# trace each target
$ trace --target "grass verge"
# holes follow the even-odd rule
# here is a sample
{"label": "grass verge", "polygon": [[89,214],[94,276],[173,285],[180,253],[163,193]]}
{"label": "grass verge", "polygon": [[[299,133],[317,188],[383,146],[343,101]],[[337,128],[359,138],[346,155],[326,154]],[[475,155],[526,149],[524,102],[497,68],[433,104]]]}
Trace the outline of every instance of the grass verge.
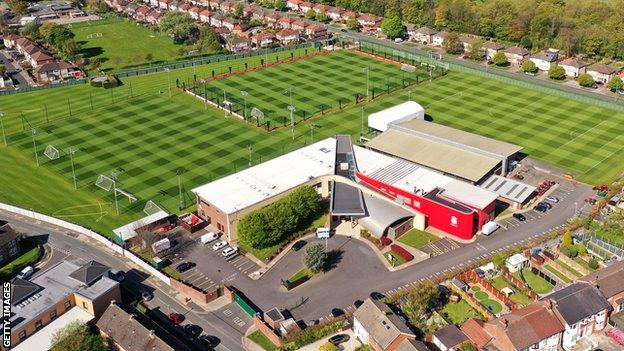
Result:
{"label": "grass verge", "polygon": [[428,243],[437,241],[439,238],[432,234],[413,228],[409,231],[403,235],[399,237],[398,241],[405,244],[418,249],[428,244]]}
{"label": "grass verge", "polygon": [[571,283],[572,280],[562,273],[553,267],[549,265],[545,265],[544,267],[550,272],[552,273],[558,278],[565,283]]}
{"label": "grass verge", "polygon": [[14,259],[5,265],[0,269],[0,277],[8,279],[12,278],[24,268],[30,265],[32,265],[38,261],[42,250],[40,246],[28,240],[22,240],[20,243],[22,253]]}
{"label": "grass verge", "polygon": [[525,283],[530,289],[539,294],[543,294],[551,292],[555,287],[547,281],[535,274],[529,269],[523,269],[520,275],[520,271],[512,273],[514,276]]}
{"label": "grass verge", "polygon": [[256,331],[247,336],[249,337],[248,338],[262,348],[267,351],[272,351],[276,350],[276,345],[271,342],[266,336],[259,331]]}

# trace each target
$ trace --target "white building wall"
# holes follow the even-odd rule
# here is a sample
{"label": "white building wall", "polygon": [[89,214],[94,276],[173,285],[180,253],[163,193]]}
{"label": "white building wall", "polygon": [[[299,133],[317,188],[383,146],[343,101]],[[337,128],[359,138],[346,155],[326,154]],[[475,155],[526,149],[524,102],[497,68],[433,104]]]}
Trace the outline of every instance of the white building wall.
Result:
{"label": "white building wall", "polygon": [[369,335],[368,333],[358,320],[354,317],[353,322],[353,330],[356,337],[364,344],[369,344]]}

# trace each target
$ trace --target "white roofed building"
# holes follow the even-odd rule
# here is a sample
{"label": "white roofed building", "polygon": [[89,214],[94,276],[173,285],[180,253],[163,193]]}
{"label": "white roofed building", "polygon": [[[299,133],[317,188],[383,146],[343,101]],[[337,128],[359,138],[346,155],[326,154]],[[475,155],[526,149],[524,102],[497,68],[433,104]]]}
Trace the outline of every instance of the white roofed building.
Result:
{"label": "white roofed building", "polygon": [[421,105],[413,101],[408,101],[403,103],[369,115],[368,118],[368,127],[377,131],[382,132],[386,131],[389,127],[390,124],[404,122],[414,119],[425,120],[425,110]]}

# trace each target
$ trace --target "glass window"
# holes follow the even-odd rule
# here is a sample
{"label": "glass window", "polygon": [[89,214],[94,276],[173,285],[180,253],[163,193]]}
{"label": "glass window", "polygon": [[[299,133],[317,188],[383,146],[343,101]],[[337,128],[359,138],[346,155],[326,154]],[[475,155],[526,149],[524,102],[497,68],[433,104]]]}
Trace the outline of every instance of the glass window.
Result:
{"label": "glass window", "polygon": [[42,321],[40,320],[35,323],[35,328],[38,330],[42,328]]}
{"label": "glass window", "polygon": [[18,336],[19,336],[20,340],[24,339],[26,336],[26,331],[24,330],[20,332]]}
{"label": "glass window", "polygon": [[72,302],[68,301],[66,302],[65,303],[65,308],[68,309],[71,307],[71,303]]}
{"label": "glass window", "polygon": [[50,317],[52,320],[56,318],[57,316],[56,311],[51,311],[50,313]]}

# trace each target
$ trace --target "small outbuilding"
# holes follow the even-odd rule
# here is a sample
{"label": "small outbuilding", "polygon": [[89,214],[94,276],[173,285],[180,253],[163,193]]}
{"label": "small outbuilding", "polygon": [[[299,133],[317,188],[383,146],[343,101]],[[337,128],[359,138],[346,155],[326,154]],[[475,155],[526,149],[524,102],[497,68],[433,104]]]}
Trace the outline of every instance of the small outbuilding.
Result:
{"label": "small outbuilding", "polygon": [[389,127],[390,124],[404,122],[415,119],[421,120],[425,120],[425,110],[421,105],[414,101],[408,101],[403,103],[378,112],[370,114],[368,117],[368,127],[377,131],[382,132],[386,131]]}
{"label": "small outbuilding", "polygon": [[506,259],[505,263],[507,267],[511,273],[516,272],[524,268],[528,267],[529,263],[529,261],[523,254],[519,253],[518,253]]}

